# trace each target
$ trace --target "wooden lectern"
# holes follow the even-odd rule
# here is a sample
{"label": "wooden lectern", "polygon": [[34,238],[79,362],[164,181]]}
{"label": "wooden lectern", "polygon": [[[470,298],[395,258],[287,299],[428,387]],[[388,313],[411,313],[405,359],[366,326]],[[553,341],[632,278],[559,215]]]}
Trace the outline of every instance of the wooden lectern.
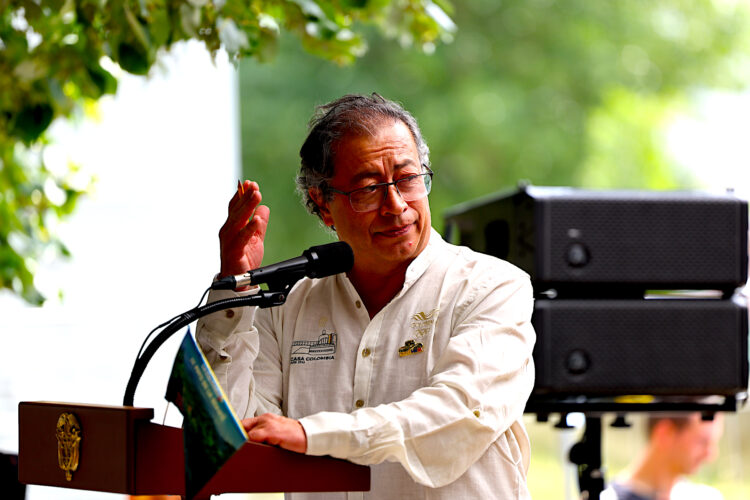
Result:
{"label": "wooden lectern", "polygon": [[[185,495],[184,455],[182,429],[152,423],[153,409],[146,408],[42,402],[21,402],[19,406],[19,479],[21,483],[138,495]],[[197,500],[224,493],[355,491],[365,491],[370,489],[370,468],[334,458],[307,456],[267,445],[248,442],[239,449],[197,495]],[[77,429],[57,429],[64,422],[76,421]],[[77,451],[66,445],[79,443]]]}

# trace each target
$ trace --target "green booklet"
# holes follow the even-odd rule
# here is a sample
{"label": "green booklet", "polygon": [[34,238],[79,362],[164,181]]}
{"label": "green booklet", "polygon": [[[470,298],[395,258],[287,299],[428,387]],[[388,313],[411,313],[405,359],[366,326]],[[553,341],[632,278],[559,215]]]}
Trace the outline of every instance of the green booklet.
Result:
{"label": "green booklet", "polygon": [[225,463],[247,440],[247,436],[209,364],[188,328],[175,359],[165,395],[166,399],[176,405],[184,417],[183,426],[185,463],[186,497],[191,500]]}

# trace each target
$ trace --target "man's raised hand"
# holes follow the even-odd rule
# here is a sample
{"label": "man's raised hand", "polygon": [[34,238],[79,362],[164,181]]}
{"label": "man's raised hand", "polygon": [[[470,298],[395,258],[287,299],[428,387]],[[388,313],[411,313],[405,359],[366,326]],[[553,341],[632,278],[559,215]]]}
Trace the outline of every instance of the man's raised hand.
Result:
{"label": "man's raised hand", "polygon": [[263,258],[264,248],[263,244],[268,223],[270,212],[268,207],[260,204],[262,197],[257,182],[244,181],[229,203],[227,219],[219,232],[221,259],[220,277],[241,274],[253,269],[260,267]]}

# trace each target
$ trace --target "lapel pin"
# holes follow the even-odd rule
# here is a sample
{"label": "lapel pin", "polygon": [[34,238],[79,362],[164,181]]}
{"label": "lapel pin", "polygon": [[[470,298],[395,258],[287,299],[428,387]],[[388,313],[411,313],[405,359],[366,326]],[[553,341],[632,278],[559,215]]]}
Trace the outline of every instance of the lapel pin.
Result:
{"label": "lapel pin", "polygon": [[404,345],[398,349],[399,358],[417,353],[423,352],[423,344],[420,342],[418,343],[413,340],[407,340]]}

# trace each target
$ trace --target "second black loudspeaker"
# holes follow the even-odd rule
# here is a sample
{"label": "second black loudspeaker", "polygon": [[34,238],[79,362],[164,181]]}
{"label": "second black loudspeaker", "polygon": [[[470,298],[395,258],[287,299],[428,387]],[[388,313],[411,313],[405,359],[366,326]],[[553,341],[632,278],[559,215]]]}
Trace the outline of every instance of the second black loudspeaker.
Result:
{"label": "second black loudspeaker", "polygon": [[746,390],[748,378],[748,307],[738,298],[733,300],[689,299],[619,300],[599,299],[555,300],[537,299],[532,320],[537,334],[534,356],[536,371],[535,395],[614,395],[637,394],[668,395],[734,395]]}

